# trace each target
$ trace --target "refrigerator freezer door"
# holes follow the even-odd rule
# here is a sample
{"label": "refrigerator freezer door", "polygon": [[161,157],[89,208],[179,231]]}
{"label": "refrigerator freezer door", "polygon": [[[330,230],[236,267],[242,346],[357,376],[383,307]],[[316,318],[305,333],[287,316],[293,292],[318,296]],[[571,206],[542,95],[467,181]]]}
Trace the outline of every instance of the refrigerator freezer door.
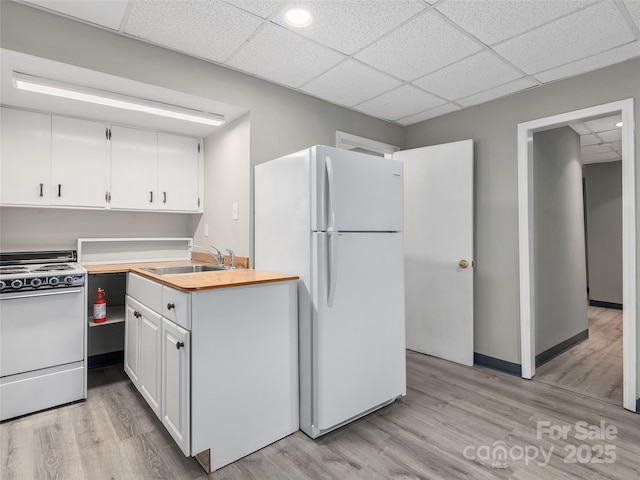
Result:
{"label": "refrigerator freezer door", "polygon": [[402,162],[324,146],[312,147],[312,186],[312,230],[317,231],[401,231],[403,226],[403,193]]}
{"label": "refrigerator freezer door", "polygon": [[404,306],[403,251],[403,233],[366,233],[313,234],[313,248],[318,267],[312,294],[316,310],[312,329],[314,356],[312,363],[314,381],[312,429],[315,436],[362,415],[406,393]]}

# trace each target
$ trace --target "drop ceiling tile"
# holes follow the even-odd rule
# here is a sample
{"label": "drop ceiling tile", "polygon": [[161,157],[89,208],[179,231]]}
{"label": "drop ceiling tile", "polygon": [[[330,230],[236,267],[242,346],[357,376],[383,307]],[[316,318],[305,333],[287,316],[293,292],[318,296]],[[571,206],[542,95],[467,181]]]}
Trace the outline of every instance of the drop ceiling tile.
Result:
{"label": "drop ceiling tile", "polygon": [[610,144],[613,149],[619,153],[621,153],[622,149],[622,142],[620,141],[615,141]]}
{"label": "drop ceiling tile", "polygon": [[593,131],[597,133],[616,129],[620,129],[614,125],[621,121],[621,114],[617,115],[612,115],[604,117],[593,119],[585,122],[585,125]]}
{"label": "drop ceiling tile", "polygon": [[535,82],[526,77],[525,77],[500,86],[462,99],[457,100],[457,102],[464,107],[467,107],[479,104],[523,90],[536,86]]}
{"label": "drop ceiling tile", "polygon": [[450,103],[431,109],[427,111],[399,119],[396,122],[404,126],[410,125],[430,119],[435,118],[460,109],[460,107],[451,103]]}
{"label": "drop ceiling tile", "polygon": [[577,123],[569,126],[579,134],[582,135],[588,135],[592,133],[590,129],[583,123],[581,122],[582,123]]}
{"label": "drop ceiling tile", "polygon": [[504,0],[498,1],[476,0],[454,0],[441,3],[435,8],[486,44],[491,45],[517,35],[593,3],[593,1],[557,0]]}
{"label": "drop ceiling tile", "polygon": [[369,115],[390,120],[395,120],[419,113],[434,107],[444,104],[444,100],[438,98],[410,85],[404,85],[392,91],[358,105],[355,107],[357,110]]}
{"label": "drop ceiling tile", "polygon": [[621,129],[619,128],[617,129],[608,131],[600,132],[597,135],[605,142],[614,142],[621,141]]}
{"label": "drop ceiling tile", "polygon": [[313,15],[313,23],[307,27],[299,28],[289,26],[284,19],[286,9],[282,11],[275,17],[274,21],[279,24],[315,41],[346,54],[350,55],[368,45],[427,7],[427,3],[420,3],[413,0],[396,0],[391,2],[387,0],[361,1],[349,1],[321,0],[304,3],[304,7]]}
{"label": "drop ceiling tile", "polygon": [[516,66],[528,73],[532,74],[546,70],[596,54],[636,40],[625,20],[613,2],[603,2],[562,18],[495,46],[494,50]]}
{"label": "drop ceiling tile", "polygon": [[598,144],[602,143],[602,140],[595,135],[593,134],[588,134],[586,135],[581,135],[580,138],[580,142],[581,146],[597,145]]}
{"label": "drop ceiling tile", "polygon": [[266,19],[289,2],[285,1],[271,0],[223,0],[227,3]]}
{"label": "drop ceiling tile", "polygon": [[346,58],[342,55],[301,37],[294,33],[281,27],[270,24],[258,32],[227,64],[230,66],[290,87],[297,88],[334,66]]}
{"label": "drop ceiling tile", "polygon": [[79,0],[23,0],[26,2],[61,14],[66,15],[88,22],[115,30],[119,30],[120,26],[128,5],[128,0],[112,0],[108,2],[104,2],[96,1],[92,2]]}
{"label": "drop ceiling tile", "polygon": [[618,63],[640,56],[640,41],[635,41],[580,60],[555,68],[534,74],[535,78],[541,82],[545,83],[577,75]]}
{"label": "drop ceiling tile", "polygon": [[638,28],[640,28],[640,1],[636,0],[624,0],[623,3],[630,14],[635,23]]}
{"label": "drop ceiling tile", "polygon": [[375,43],[356,55],[356,58],[381,70],[408,81],[418,78],[455,62],[480,50],[481,46],[463,34],[433,12],[428,11]]}
{"label": "drop ceiling tile", "polygon": [[613,151],[611,147],[607,144],[600,144],[602,145],[597,145],[585,146],[581,147],[582,155],[589,155],[603,153],[609,153]]}
{"label": "drop ceiling tile", "polygon": [[430,92],[451,100],[462,98],[503,84],[521,77],[523,75],[487,51],[483,51],[412,82],[416,85]]}
{"label": "drop ceiling tile", "polygon": [[124,33],[176,50],[221,63],[243,43],[263,22],[247,12],[221,2],[203,2],[196,0],[173,1],[141,0],[134,3]]}
{"label": "drop ceiling tile", "polygon": [[370,68],[354,60],[349,59],[303,86],[301,90],[334,103],[342,105],[351,106],[361,103],[376,96],[400,86],[402,82]]}
{"label": "drop ceiling tile", "polygon": [[612,161],[620,159],[620,155],[616,152],[610,151],[612,152],[599,153],[591,155],[585,155],[581,156],[581,161],[585,164],[590,163],[594,163],[604,161]]}

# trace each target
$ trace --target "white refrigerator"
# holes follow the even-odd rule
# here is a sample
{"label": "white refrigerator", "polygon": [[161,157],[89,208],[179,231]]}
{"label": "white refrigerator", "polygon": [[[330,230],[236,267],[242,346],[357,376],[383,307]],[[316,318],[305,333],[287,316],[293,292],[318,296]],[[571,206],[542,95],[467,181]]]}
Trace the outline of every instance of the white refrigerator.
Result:
{"label": "white refrigerator", "polygon": [[406,392],[403,234],[403,164],[399,161],[323,146],[316,146],[255,166],[255,268],[299,275],[299,327],[300,427],[310,437],[315,438],[390,403]]}

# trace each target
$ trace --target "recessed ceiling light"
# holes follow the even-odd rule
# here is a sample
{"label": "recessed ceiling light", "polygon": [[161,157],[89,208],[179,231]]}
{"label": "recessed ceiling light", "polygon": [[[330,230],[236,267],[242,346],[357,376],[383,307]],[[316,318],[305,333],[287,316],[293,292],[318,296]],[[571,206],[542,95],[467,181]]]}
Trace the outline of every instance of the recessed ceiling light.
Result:
{"label": "recessed ceiling light", "polygon": [[622,121],[621,121],[617,123],[614,125],[617,127],[622,127]]}
{"label": "recessed ceiling light", "polygon": [[313,19],[311,13],[303,9],[296,8],[288,11],[285,15],[285,21],[290,25],[294,27],[303,27],[307,26],[311,24]]}

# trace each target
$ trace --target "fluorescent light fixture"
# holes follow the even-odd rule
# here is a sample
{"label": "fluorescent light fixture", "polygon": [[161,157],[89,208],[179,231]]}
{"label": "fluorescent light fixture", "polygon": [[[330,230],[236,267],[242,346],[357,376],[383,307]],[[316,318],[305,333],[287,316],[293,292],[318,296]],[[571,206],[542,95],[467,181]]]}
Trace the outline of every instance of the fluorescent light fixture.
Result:
{"label": "fluorescent light fixture", "polygon": [[311,24],[313,19],[311,13],[303,9],[296,8],[288,11],[285,15],[285,21],[290,25],[294,27],[303,27],[307,26]]}
{"label": "fluorescent light fixture", "polygon": [[225,121],[224,116],[217,115],[181,107],[96,89],[71,84],[35,76],[13,72],[12,79],[13,86],[18,89],[101,105],[140,112],[197,123],[214,126],[221,126]]}
{"label": "fluorescent light fixture", "polygon": [[621,120],[620,122],[618,122],[614,125],[617,127],[622,127],[623,124]]}

